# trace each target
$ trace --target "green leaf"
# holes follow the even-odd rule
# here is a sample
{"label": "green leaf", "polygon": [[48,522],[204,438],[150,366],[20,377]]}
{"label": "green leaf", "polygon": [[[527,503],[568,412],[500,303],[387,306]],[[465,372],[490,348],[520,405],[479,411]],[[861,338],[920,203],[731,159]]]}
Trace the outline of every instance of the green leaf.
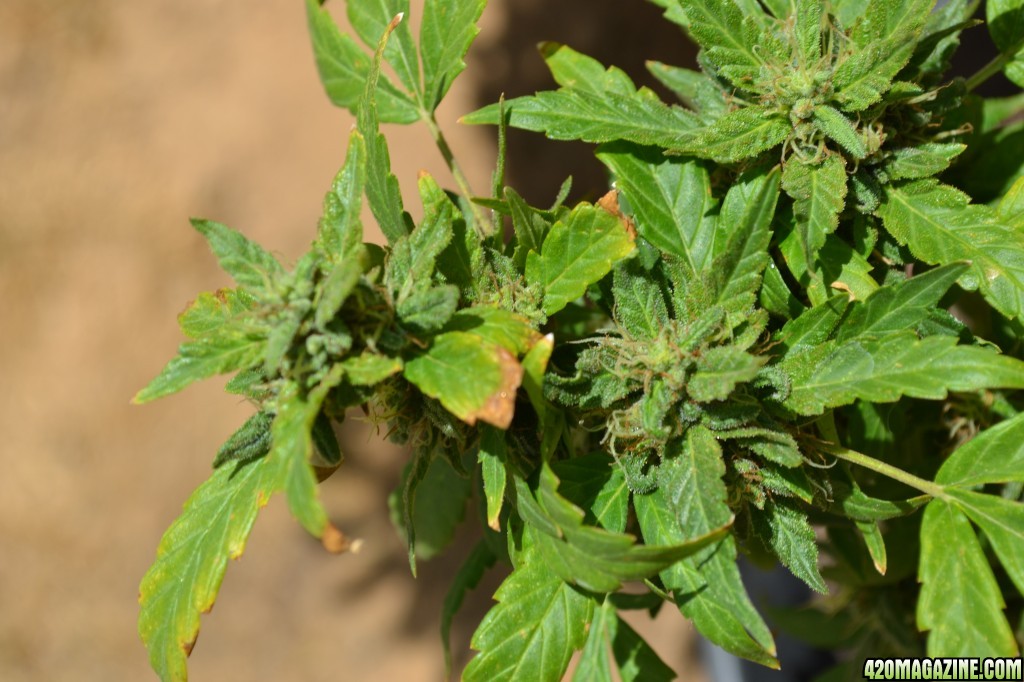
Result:
{"label": "green leaf", "polygon": [[256,307],[256,300],[243,289],[221,289],[215,292],[203,292],[178,316],[179,326],[184,334],[191,339],[197,339],[219,333],[224,333],[225,327],[229,328],[244,324],[245,315]]}
{"label": "green leaf", "polygon": [[[322,8],[319,0],[306,0],[308,20],[315,58],[321,81],[329,98],[333,104],[355,113],[364,94],[366,80],[371,68],[372,59],[355,42],[350,36],[342,34],[328,11]],[[416,121],[420,116],[414,100],[400,90],[385,76],[381,81],[377,97],[377,106],[382,122],[406,124]]]}
{"label": "green leaf", "polygon": [[547,567],[562,578],[593,592],[612,592],[618,590],[624,581],[644,579],[720,540],[727,532],[727,524],[722,524],[699,536],[689,538],[683,542],[667,546],[637,545],[633,535],[608,531],[602,528],[585,524],[585,513],[558,493],[558,478],[545,463],[541,468],[539,484],[535,493],[520,477],[516,479],[518,512],[532,531],[532,537]]}
{"label": "green leaf", "polygon": [[834,231],[838,225],[838,218],[844,207],[847,188],[845,163],[840,155],[830,155],[819,165],[805,164],[794,158],[785,164],[782,175],[782,187],[794,201],[793,211],[796,224],[796,232],[802,244],[807,265],[813,269],[816,263],[818,253],[824,244],[826,236]]}
{"label": "green leaf", "polygon": [[[725,473],[721,447],[710,431],[701,425],[689,428],[682,438],[670,441],[666,448],[662,463],[658,470],[659,489],[675,516],[679,528],[701,533],[728,523],[733,515],[726,503],[726,489],[722,477]],[[702,552],[704,557],[711,552]]]}
{"label": "green leaf", "polygon": [[436,331],[445,325],[456,311],[459,301],[460,293],[458,288],[453,285],[443,285],[418,290],[401,301],[395,309],[404,327],[416,334],[423,334]]}
{"label": "green leaf", "polygon": [[731,187],[723,203],[717,229],[727,233],[729,238],[717,240],[714,245],[715,257],[709,269],[716,288],[717,302],[734,318],[748,318],[761,284],[762,273],[770,259],[768,249],[771,238],[770,228],[778,200],[780,173],[776,168],[766,172],[749,173],[743,176]]}
{"label": "green leaf", "polygon": [[221,445],[212,467],[217,468],[230,461],[248,462],[264,456],[271,450],[271,432],[270,428],[273,421],[273,415],[264,411],[259,411],[252,416]]}
{"label": "green leaf", "polygon": [[[509,126],[543,133],[554,140],[581,140],[594,143],[627,140],[639,144],[673,148],[678,147],[686,132],[694,130],[698,125],[698,119],[691,113],[681,108],[663,103],[650,91],[640,90],[634,95],[626,96],[611,92],[598,93],[574,88],[562,88],[556,91],[542,91],[533,96],[515,98],[504,103]],[[497,124],[499,120],[499,109],[497,105],[490,105],[461,118],[459,122],[467,124]]]}
{"label": "green leaf", "polygon": [[[371,49],[379,49],[382,37],[393,31],[396,39],[389,44],[383,54],[407,90],[415,95],[422,94],[420,79],[420,67],[418,62],[416,46],[409,28],[409,22],[400,20],[409,15],[409,0],[357,0],[346,3],[347,15],[350,23],[364,43]],[[396,25],[395,18],[400,19]]]}
{"label": "green leaf", "polygon": [[841,294],[828,299],[823,303],[806,310],[799,316],[786,323],[773,339],[779,346],[784,355],[793,357],[820,345],[830,338],[846,311],[850,301],[847,295]]}
{"label": "green leaf", "polygon": [[354,386],[372,386],[401,371],[403,367],[402,359],[379,355],[368,350],[357,356],[347,358],[340,363],[346,380]]}
{"label": "green leaf", "polygon": [[[660,574],[665,587],[672,592],[681,611],[705,637],[730,653],[776,669],[775,646],[770,630],[751,603],[742,582],[736,563],[736,545],[732,536],[727,536],[713,551],[701,553],[676,564]],[[657,489],[653,493],[634,496],[634,505],[645,542],[665,545],[676,542],[684,537],[663,489]],[[701,481],[694,481],[690,490],[695,498],[703,498],[705,488],[699,486],[702,481],[724,489],[716,473],[724,473],[724,467],[718,465],[712,470],[697,470]],[[712,521],[698,506],[687,517],[693,525],[687,527],[687,532],[698,532]]]}
{"label": "green leaf", "polygon": [[929,501],[928,496],[921,496],[907,500],[890,501],[871,497],[865,494],[852,478],[848,482],[838,479],[831,481],[833,491],[832,510],[839,515],[848,517],[858,521],[880,521],[907,515]]}
{"label": "green leaf", "polygon": [[978,203],[989,203],[998,201],[1001,196],[1011,191],[1012,186],[1024,173],[1024,157],[1020,152],[1024,139],[1024,122],[1017,117],[1024,101],[1024,92],[1014,96],[996,99],[968,97],[964,103],[963,110],[957,116],[957,121],[970,124],[975,131],[965,140],[969,147],[955,165],[947,171],[947,181],[969,195]]}
{"label": "green leaf", "polygon": [[886,187],[886,200],[878,210],[887,230],[902,244],[907,245],[916,257],[930,264],[943,264],[959,261],[971,261],[972,269],[959,280],[962,287],[969,289],[978,288],[991,305],[1008,317],[1017,317],[1024,313],[1024,233],[1012,230],[997,221],[994,211],[986,207],[969,204],[969,197],[930,178],[892,185]]}
{"label": "green leaf", "polygon": [[756,25],[749,19],[745,20],[738,6],[731,0],[694,0],[681,4],[689,22],[688,30],[696,42],[702,47],[709,60],[718,67],[719,73],[738,87],[750,89],[752,80],[759,75],[763,60],[755,49],[757,34]]}
{"label": "green leaf", "polygon": [[716,235],[716,218],[714,210],[718,203],[711,193],[708,165],[701,161],[665,156],[657,149],[640,147],[627,143],[618,142],[604,145],[597,150],[597,157],[610,168],[616,177],[616,185],[630,205],[639,235],[662,250],[682,258],[691,272],[700,272],[709,261]]}
{"label": "green leaf", "polygon": [[424,105],[431,111],[437,107],[455,79],[465,68],[464,57],[479,31],[476,23],[480,18],[487,0],[428,0],[424,5],[420,37],[420,52],[422,60],[424,90]]}
{"label": "green leaf", "polygon": [[784,142],[792,132],[792,126],[788,120],[780,116],[771,114],[759,107],[747,106],[725,114],[717,119],[711,126],[695,132],[671,147],[673,151],[716,161],[720,163],[734,163],[753,157]]}
{"label": "green leaf", "polygon": [[[346,258],[335,263],[330,269],[320,288],[320,296],[316,303],[315,316],[315,324],[318,330],[326,330],[341,309],[348,297],[356,288],[365,269],[368,258],[366,251],[362,244],[357,244]],[[293,320],[296,327],[293,331],[297,331],[302,319],[297,317]],[[278,362],[269,362],[270,366],[276,366]],[[293,335],[288,338],[289,344]]]}
{"label": "green leaf", "polygon": [[818,105],[813,112],[812,119],[816,128],[839,145],[856,159],[863,159],[867,153],[866,145],[852,121],[833,107],[826,105]]}
{"label": "green leaf", "polygon": [[634,258],[617,264],[614,271],[613,290],[615,309],[615,319],[618,324],[637,339],[650,340],[657,339],[668,323],[669,317],[664,295],[660,287]]}
{"label": "green leaf", "polygon": [[1024,232],[1024,177],[1017,179],[1000,200],[997,209],[998,217],[1012,229]]}
{"label": "green leaf", "polygon": [[481,540],[466,559],[453,579],[445,598],[441,616],[441,635],[445,656],[446,674],[450,676],[452,665],[452,661],[450,641],[450,632],[452,620],[459,610],[466,596],[478,586],[487,570],[493,567],[497,559],[485,540]]}
{"label": "green leaf", "polygon": [[510,187],[505,187],[504,194],[510,210],[516,241],[514,256],[515,262],[520,268],[524,267],[529,251],[540,253],[541,247],[550,227],[549,223],[535,210],[528,205],[523,198]]}
{"label": "green leaf", "polygon": [[[326,547],[332,549],[342,538],[329,522],[325,511],[320,503],[316,477],[310,463],[310,458],[313,453],[312,428],[328,391],[340,382],[342,374],[339,367],[315,388],[304,395],[294,382],[286,382],[278,393],[275,418],[271,428],[272,447],[267,459],[274,463],[279,472],[278,486],[285,492],[291,512],[309,533],[321,539]],[[339,551],[343,548],[338,545],[334,551]]]}
{"label": "green leaf", "polygon": [[892,80],[911,58],[915,44],[911,37],[915,33],[909,25],[908,30],[900,32],[893,36],[877,39],[856,50],[850,55],[839,62],[835,69],[832,82],[836,91],[835,98],[843,111],[850,112],[862,111],[879,100],[884,93],[889,90]]}
{"label": "green leaf", "polygon": [[847,29],[854,25],[855,21],[863,16],[866,8],[871,0],[835,0],[831,5],[831,10],[839,21],[842,28]]}
{"label": "green leaf", "polygon": [[543,310],[548,315],[552,315],[583,294],[589,285],[601,279],[610,271],[614,263],[630,254],[634,248],[634,239],[619,217],[601,208],[582,203],[563,221],[556,222],[545,240],[540,255],[532,252],[528,255],[526,265],[526,279],[530,285],[538,287],[544,293]]}
{"label": "green leaf", "polygon": [[314,448],[310,458],[315,468],[321,467],[327,468],[340,466],[344,457],[334,431],[331,419],[326,416],[324,412],[320,412],[315,419],[311,431],[311,436]]}
{"label": "green leaf", "polygon": [[664,16],[666,19],[684,27],[688,26],[689,21],[679,0],[650,0],[655,4],[665,9]]}
{"label": "green leaf", "polygon": [[[858,625],[851,614],[850,610],[839,610],[835,611],[820,609],[812,605],[799,607],[772,607],[768,609],[773,621],[781,631],[795,637],[801,641],[823,650],[841,649],[849,645],[852,637],[857,634]],[[826,682],[832,678],[820,676],[814,678],[815,682]],[[835,682],[846,681],[848,677],[840,677]]]}
{"label": "green leaf", "polygon": [[504,433],[499,430],[489,426],[483,426],[481,430],[480,442],[478,458],[481,465],[483,484],[487,513],[487,519],[489,527],[496,531],[500,530],[500,519],[507,483],[507,473],[506,469],[507,449]]}
{"label": "green leaf", "polygon": [[986,5],[986,22],[993,41],[1001,52],[1008,54],[1012,56],[1004,68],[1005,75],[1018,86],[1024,87],[1024,20],[1024,14],[1020,0],[987,0]]}
{"label": "green leaf", "polygon": [[163,682],[184,682],[187,678],[186,659],[195,643],[200,624],[200,614],[208,612],[213,606],[229,561],[241,556],[259,510],[277,489],[281,463],[262,458],[239,465],[220,467],[191,495],[182,512],[161,539],[156,560],[142,580],[139,592],[140,609],[138,631],[149,652],[151,666]]}
{"label": "green leaf", "polygon": [[755,527],[766,544],[786,567],[813,589],[821,594],[828,594],[828,589],[818,569],[818,551],[814,532],[805,513],[799,510],[789,502],[776,498],[765,502],[763,513],[752,513]]}
{"label": "green leaf", "polygon": [[585,522],[616,533],[624,532],[628,523],[630,493],[623,467],[616,465],[615,460],[604,452],[598,452],[566,460],[559,460],[552,463],[552,470],[560,481],[558,492],[585,511]]}
{"label": "green leaf", "polygon": [[853,28],[852,37],[859,45],[874,40],[899,37],[906,39],[913,38],[924,24],[933,4],[933,0],[869,0],[863,21]]}
{"label": "green leaf", "polygon": [[[424,463],[410,462],[404,470],[401,484],[389,500],[393,522],[408,539],[417,559],[427,560],[436,556],[451,544],[459,524],[464,520],[467,503],[472,494],[472,487],[469,481],[454,470],[445,457],[421,455],[427,463],[422,472],[415,470]],[[402,498],[407,493],[410,497],[409,519],[405,519]],[[411,521],[414,533],[409,535],[407,521]]]}
{"label": "green leaf", "polygon": [[971,18],[977,8],[976,3],[970,0],[953,0],[932,8],[910,62],[897,76],[897,80],[928,83],[940,78],[949,70],[951,59],[960,44],[960,34],[962,30],[970,28],[982,23]]}
{"label": "green leaf", "polygon": [[695,372],[688,381],[687,390],[691,397],[700,402],[708,402],[727,399],[738,385],[753,380],[768,359],[755,356],[733,346],[718,346],[709,349],[703,353],[697,361]]}
{"label": "green leaf", "polygon": [[[524,371],[523,382],[523,387],[542,424],[547,424],[546,418],[553,409],[543,392],[544,377],[554,346],[554,338],[552,334],[548,334],[538,340],[522,359],[521,363]],[[546,427],[542,426],[542,434],[543,441],[548,441],[548,436],[543,431]]]}
{"label": "green leaf", "polygon": [[553,77],[560,86],[589,92],[600,95],[607,91],[626,96],[634,95],[637,90],[633,82],[625,72],[614,66],[606,69],[599,61],[561,44],[553,42],[540,43],[539,49]]}
{"label": "green leaf", "polygon": [[361,248],[363,239],[363,230],[360,218],[363,191],[366,181],[366,144],[357,129],[350,132],[347,156],[345,163],[334,179],[331,187],[324,198],[322,215],[318,227],[318,239],[326,254],[332,260],[342,260],[354,257]]}
{"label": "green leaf", "polygon": [[327,391],[337,383],[341,373],[334,373],[303,398],[293,383],[286,383],[280,390],[271,431],[272,446],[269,455],[235,466],[221,466],[191,496],[182,513],[162,538],[156,560],[143,579],[140,589],[139,631],[149,651],[153,668],[165,681],[187,680],[185,660],[195,642],[199,627],[199,615],[211,609],[225,572],[228,559],[241,556],[258,511],[276,491],[285,491],[292,512],[309,532],[318,537],[329,551],[340,552],[349,547],[341,533],[330,524],[317,497],[316,480],[309,462],[312,449],[311,429]]}
{"label": "green leaf", "polygon": [[415,518],[417,490],[425,477],[434,455],[434,450],[422,446],[414,449],[413,456],[403,470],[400,482],[388,499],[393,524],[405,538],[411,574],[416,577],[417,571],[416,532],[418,527]]}
{"label": "green leaf", "polygon": [[772,461],[764,461],[758,468],[764,486],[767,490],[785,497],[795,497],[810,505],[814,499],[816,491],[810,479],[800,465],[804,463],[802,459],[794,466],[783,466]]}
{"label": "green leaf", "polygon": [[447,281],[458,286],[468,300],[473,300],[478,295],[478,291],[482,284],[484,268],[484,254],[480,239],[472,226],[472,219],[466,217],[472,215],[464,201],[460,196],[459,205],[452,223],[452,240],[437,258],[437,271],[442,274]]}
{"label": "green leaf", "polygon": [[459,331],[474,335],[486,342],[499,345],[515,355],[520,356],[528,352],[540,339],[540,335],[525,318],[515,313],[500,308],[480,305],[462,309],[455,314],[446,326],[445,331]]}
{"label": "green leaf", "polygon": [[151,401],[177,392],[194,382],[219,374],[249,367],[261,362],[267,338],[256,334],[250,335],[233,329],[226,331],[222,329],[217,333],[181,345],[177,354],[152,381],[133,398],[133,402],[139,404]]}
{"label": "green leaf", "polygon": [[[392,173],[387,141],[380,131],[376,98],[382,57],[394,24],[385,24],[387,30],[380,33],[380,41],[366,79],[363,97],[357,112],[357,129],[366,142],[367,161],[366,196],[372,212],[382,232],[389,242],[393,243],[409,232],[404,218],[402,198],[397,179]],[[351,12],[353,7],[368,7],[369,3],[356,2],[348,5]],[[404,0],[380,0],[381,3],[390,2],[401,4]]]}
{"label": "green leaf", "polygon": [[239,232],[219,223],[195,218],[191,220],[193,227],[207,239],[222,268],[241,286],[246,288],[255,296],[262,298],[272,293],[273,283],[285,274],[279,262],[269,253],[256,243],[249,240]]}
{"label": "green leaf", "polygon": [[820,0],[792,0],[795,6],[794,19],[794,32],[797,42],[799,62],[804,69],[816,69],[821,56],[822,28],[822,4]]}
{"label": "green leaf", "polygon": [[1002,610],[1005,606],[1000,590],[969,521],[954,505],[935,499],[926,506],[921,527],[921,554],[918,580],[922,584],[917,606],[917,627],[929,631],[926,653],[930,656],[966,656],[989,657],[1019,655],[1013,634]]}
{"label": "green leaf", "polygon": [[886,173],[891,180],[926,178],[939,174],[948,168],[952,161],[966,149],[966,145],[955,143],[947,143],[927,142],[915,146],[898,148],[891,151],[884,167]]}
{"label": "green leaf", "polygon": [[[774,462],[788,469],[794,469],[804,464],[804,459],[796,442],[792,435],[787,432],[759,427],[748,427],[720,433],[721,438],[729,437],[737,439],[741,445],[756,453],[769,462]],[[789,479],[795,481],[795,473]]]}
{"label": "green leaf", "polygon": [[562,679],[573,652],[584,646],[595,602],[563,581],[546,567],[536,551],[528,551],[523,561],[502,584],[495,595],[498,604],[489,611],[473,636],[471,646],[481,652],[470,661],[463,674],[465,682],[531,682]]}
{"label": "green leaf", "polygon": [[836,334],[836,340],[842,342],[859,337],[879,337],[909,329],[913,329],[928,319],[929,315],[952,285],[970,267],[965,263],[952,263],[915,276],[905,281],[880,287],[863,301],[856,301],[850,307],[849,313]]}
{"label": "green leaf", "polygon": [[804,312],[805,306],[798,300],[782,277],[777,266],[773,260],[769,260],[767,268],[763,271],[762,280],[762,287],[759,297],[759,305],[772,315],[788,320],[794,319]]}
{"label": "green leaf", "polygon": [[407,239],[399,239],[391,252],[387,274],[394,297],[400,304],[419,287],[423,287],[429,283],[437,265],[437,260],[453,238],[453,224],[456,208],[432,177],[424,173],[419,177],[418,186],[424,208],[424,215],[421,222]]}
{"label": "green leaf", "polygon": [[852,340],[842,344],[831,342],[781,364],[792,380],[792,390],[784,405],[797,413],[809,415],[819,414],[826,408],[852,403],[856,398],[873,402],[893,402],[903,395],[934,400],[944,399],[949,391],[967,391],[998,387],[1015,388],[1024,387],[1024,363],[982,347],[957,345],[956,337],[936,336],[918,339],[912,331],[892,333],[880,339]]}
{"label": "green leaf", "polygon": [[836,294],[835,290],[844,291],[855,299],[864,299],[879,287],[871,275],[872,264],[836,234],[827,235],[819,253],[818,271],[812,279],[811,270],[806,263],[803,248],[793,220],[782,214],[782,225],[792,225],[789,232],[779,230],[783,236],[779,246],[788,269],[805,289],[812,305],[820,305]]}
{"label": "green leaf", "polygon": [[523,369],[512,354],[502,346],[485,342],[474,334],[456,331],[443,333],[435,338],[431,347],[423,354],[408,361],[404,369],[404,376],[425,394],[439,400],[449,412],[471,425],[480,420],[503,429],[509,426],[514,412],[516,391],[521,383]]}
{"label": "green leaf", "polygon": [[969,442],[953,452],[935,475],[935,481],[941,485],[972,486],[988,483],[1015,482],[1024,481],[1024,413],[985,430]]}
{"label": "green leaf", "polygon": [[1024,595],[1024,504],[995,495],[984,494],[968,490],[949,488],[947,493],[970,519],[984,531],[1002,565],[1020,593]]}
{"label": "green leaf", "polygon": [[704,73],[670,65],[655,61],[648,61],[646,65],[650,73],[663,85],[670,90],[689,108],[695,111],[705,123],[710,123],[729,110],[729,105],[719,84]]}
{"label": "green leaf", "polygon": [[583,682],[612,682],[617,679],[623,682],[669,682],[675,679],[675,673],[662,661],[648,644],[624,621],[619,616],[611,599],[606,599],[600,609],[595,611],[586,644],[583,649],[579,665],[574,673],[573,680]]}
{"label": "green leaf", "polygon": [[295,307],[286,307],[281,310],[268,331],[263,357],[264,373],[268,376],[275,376],[281,372],[285,357],[292,346],[304,322],[304,312]]}

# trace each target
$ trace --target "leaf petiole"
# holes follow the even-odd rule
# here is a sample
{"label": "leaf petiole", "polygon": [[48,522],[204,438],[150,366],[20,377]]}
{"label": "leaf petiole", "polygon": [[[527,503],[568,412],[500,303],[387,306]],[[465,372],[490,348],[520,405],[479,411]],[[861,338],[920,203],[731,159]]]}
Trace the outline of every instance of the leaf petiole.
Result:
{"label": "leaf petiole", "polygon": [[839,435],[835,424],[834,413],[830,410],[824,413],[816,422],[817,428],[826,442],[819,444],[821,450],[837,458],[872,470],[895,480],[899,481],[932,497],[946,500],[945,487],[939,484],[921,478],[881,461],[864,454],[839,445]]}
{"label": "leaf petiole", "polygon": [[966,91],[971,92],[992,77],[1003,70],[1006,65],[1017,57],[1018,52],[1024,48],[1024,39],[1021,39],[1012,45],[1009,49],[1002,52],[966,80]]}
{"label": "leaf petiole", "polygon": [[474,195],[468,181],[456,159],[433,113],[421,108],[420,113],[421,119],[426,125],[429,130],[434,141],[460,190],[467,201],[473,214],[476,232],[482,238],[490,237],[494,229],[491,222],[480,208],[470,200]]}
{"label": "leaf petiole", "polygon": [[866,468],[903,483],[932,497],[944,500],[948,499],[944,486],[924,479],[864,454],[835,444],[826,443],[819,446],[823,452],[843,460]]}

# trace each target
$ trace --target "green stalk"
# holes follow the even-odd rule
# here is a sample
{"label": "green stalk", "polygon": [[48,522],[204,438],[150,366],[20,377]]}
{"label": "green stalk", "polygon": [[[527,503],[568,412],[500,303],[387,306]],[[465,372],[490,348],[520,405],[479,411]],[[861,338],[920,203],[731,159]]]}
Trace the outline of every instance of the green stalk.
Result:
{"label": "green stalk", "polygon": [[427,126],[459,189],[469,205],[473,215],[478,235],[483,238],[489,237],[493,232],[493,226],[482,210],[471,200],[474,195],[468,182],[432,112],[421,109],[420,114],[422,119]]}
{"label": "green stalk", "polygon": [[931,481],[918,477],[903,470],[861,453],[841,446],[830,444],[820,446],[823,451],[842,460],[861,466],[903,483],[924,493],[934,498],[947,499],[944,487]]}
{"label": "green stalk", "polygon": [[838,444],[840,440],[836,426],[833,411],[829,410],[816,420],[816,424],[820,434],[826,442],[818,446],[821,450],[838,458],[874,471],[890,478],[901,482],[934,498],[947,499],[944,487],[931,481],[921,478],[881,461],[859,452],[844,447]]}
{"label": "green stalk", "polygon": [[971,92],[990,78],[1000,72],[1011,61],[1016,58],[1017,54],[1024,46],[1024,38],[1013,45],[1007,50],[1002,52],[993,59],[974,74],[966,80],[966,91]]}

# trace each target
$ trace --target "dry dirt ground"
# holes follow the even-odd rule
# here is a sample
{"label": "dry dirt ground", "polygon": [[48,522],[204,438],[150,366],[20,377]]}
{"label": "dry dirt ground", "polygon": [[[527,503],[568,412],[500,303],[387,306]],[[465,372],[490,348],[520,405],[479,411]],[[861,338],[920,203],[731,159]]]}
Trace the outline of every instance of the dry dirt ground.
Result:
{"label": "dry dirt ground", "polygon": [[[341,161],[351,117],[330,106],[319,87],[308,44],[302,2],[281,0],[247,3],[218,0],[91,0],[3,0],[0,7],[0,435],[0,681],[80,681],[153,680],[135,628],[137,586],[164,531],[192,489],[207,476],[215,448],[250,412],[215,380],[153,405],[133,407],[128,400],[171,356],[180,342],[174,316],[196,293],[228,283],[186,218],[201,215],[235,226],[291,261],[312,238],[324,191]],[[205,618],[191,664],[192,680],[435,681],[444,677],[437,625],[447,581],[468,549],[457,545],[450,558],[423,565],[418,581],[409,576],[401,544],[388,522],[386,496],[406,455],[355,423],[345,435],[349,461],[322,489],[334,522],[366,543],[360,555],[328,556],[290,519],[280,500],[274,500],[260,518],[243,560],[231,564],[215,611]],[[479,51],[440,115],[475,186],[485,187],[493,158],[491,131],[458,128],[453,120],[495,91],[494,80],[541,69],[539,59],[522,57],[522,45],[555,36],[535,24],[523,43],[539,1],[507,0],[488,7]],[[420,167],[446,179],[441,158],[419,129],[390,130],[394,166],[408,197]],[[667,608],[655,627],[644,627],[665,659],[689,679],[700,675],[690,655],[690,626]],[[453,643],[465,662],[472,626],[489,604],[494,578],[456,622]],[[563,3],[587,31],[591,2]],[[512,159],[530,163],[527,147],[514,147]]]}

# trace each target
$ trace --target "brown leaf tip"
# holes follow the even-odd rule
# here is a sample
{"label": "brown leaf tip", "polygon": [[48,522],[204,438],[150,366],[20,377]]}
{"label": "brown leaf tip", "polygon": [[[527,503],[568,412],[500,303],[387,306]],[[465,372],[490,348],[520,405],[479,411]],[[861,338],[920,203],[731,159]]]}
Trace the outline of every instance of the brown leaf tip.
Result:
{"label": "brown leaf tip", "polygon": [[362,548],[362,539],[356,539],[351,540],[341,531],[332,524],[328,523],[325,528],[321,537],[321,541],[324,548],[330,553],[335,554],[339,554],[347,552],[357,553]]}
{"label": "brown leaf tip", "polygon": [[497,349],[502,378],[501,384],[497,390],[489,396],[483,405],[477,410],[467,415],[465,421],[472,426],[478,419],[504,430],[509,427],[514,416],[516,393],[522,381],[524,370],[513,354],[503,347]]}
{"label": "brown leaf tip", "polygon": [[618,218],[632,241],[636,241],[637,235],[635,224],[632,219],[625,215],[621,210],[618,200],[618,190],[613,189],[608,192],[597,202],[597,206]]}

